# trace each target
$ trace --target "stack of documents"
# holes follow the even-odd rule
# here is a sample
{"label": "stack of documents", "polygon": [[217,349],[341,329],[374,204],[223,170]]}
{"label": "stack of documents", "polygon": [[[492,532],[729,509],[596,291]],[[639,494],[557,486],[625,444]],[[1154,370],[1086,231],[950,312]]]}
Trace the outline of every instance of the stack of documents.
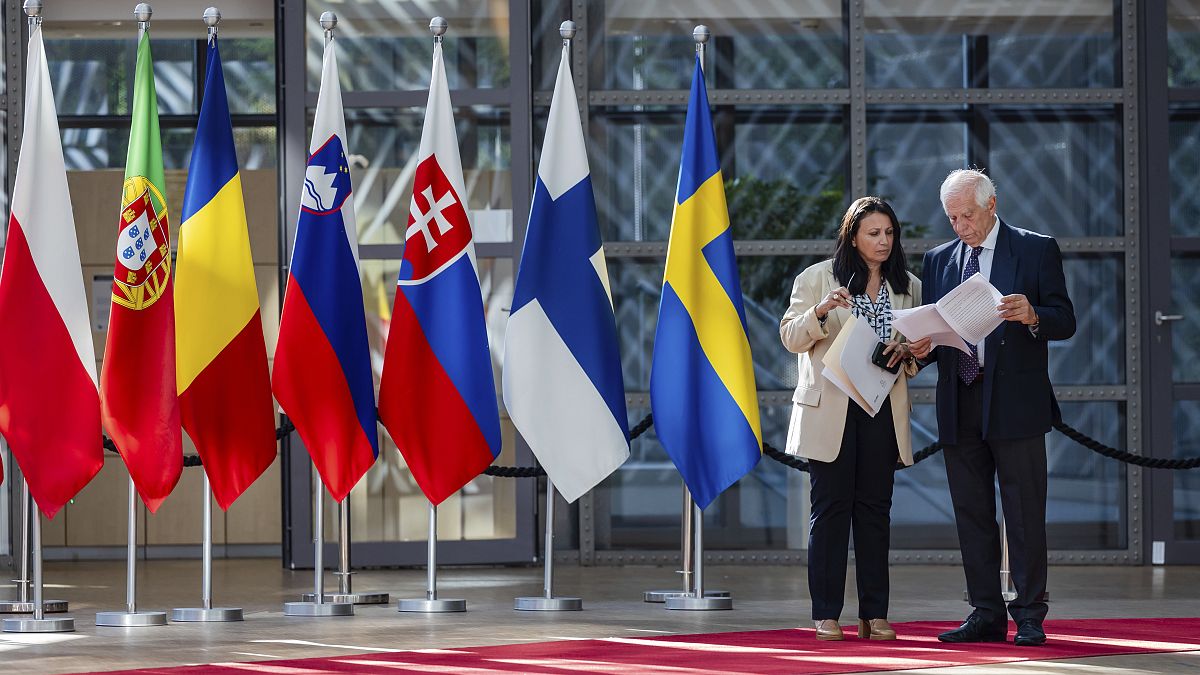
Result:
{"label": "stack of documents", "polygon": [[899,375],[878,367],[870,361],[879,338],[867,322],[851,316],[825,354],[823,375],[851,398],[872,417],[876,415]]}
{"label": "stack of documents", "polygon": [[950,346],[969,354],[969,344],[978,345],[1003,321],[997,308],[1003,296],[982,274],[976,273],[948,293],[935,304],[906,309],[893,310],[893,327],[910,341],[916,341],[928,336],[932,338],[932,346]]}

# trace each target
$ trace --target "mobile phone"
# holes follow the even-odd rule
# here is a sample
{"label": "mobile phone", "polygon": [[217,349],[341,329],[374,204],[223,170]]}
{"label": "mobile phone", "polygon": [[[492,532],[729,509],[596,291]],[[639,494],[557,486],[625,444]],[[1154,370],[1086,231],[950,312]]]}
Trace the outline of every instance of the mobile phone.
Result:
{"label": "mobile phone", "polygon": [[887,346],[884,342],[878,342],[871,357],[871,362],[875,365],[891,373],[897,373],[900,367],[899,360],[894,366],[889,366],[888,362],[892,355],[883,353]]}

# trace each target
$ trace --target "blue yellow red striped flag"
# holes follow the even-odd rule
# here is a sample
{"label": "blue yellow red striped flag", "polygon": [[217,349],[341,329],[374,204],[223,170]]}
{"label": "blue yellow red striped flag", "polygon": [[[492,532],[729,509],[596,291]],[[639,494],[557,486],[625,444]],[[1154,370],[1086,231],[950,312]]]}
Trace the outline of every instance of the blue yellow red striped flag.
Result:
{"label": "blue yellow red striped flag", "polygon": [[750,347],[727,207],[703,73],[697,57],[687,113],[681,163],[653,352],[650,391],[656,433],[680,472],[697,505],[702,509],[754,467],[762,455],[760,420]]}
{"label": "blue yellow red striped flag", "polygon": [[182,425],[199,450],[218,505],[225,510],[270,466],[276,456],[275,425],[266,349],[238,166],[219,51],[215,36],[208,43],[206,83],[184,198],[176,274],[176,377]]}

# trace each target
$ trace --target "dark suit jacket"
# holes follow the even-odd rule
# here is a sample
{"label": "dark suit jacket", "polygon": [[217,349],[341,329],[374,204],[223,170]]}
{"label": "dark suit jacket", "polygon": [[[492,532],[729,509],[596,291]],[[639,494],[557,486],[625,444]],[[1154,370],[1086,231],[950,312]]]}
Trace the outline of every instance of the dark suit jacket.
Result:
{"label": "dark suit jacket", "polygon": [[[1060,248],[1053,238],[1007,225],[1001,219],[989,280],[1004,295],[1019,293],[1027,297],[1039,317],[1039,328],[1036,338],[1022,323],[1006,321],[985,338],[983,381],[983,439],[988,440],[1018,439],[1046,434],[1061,417],[1048,375],[1047,344],[1049,340],[1065,340],[1075,333],[1076,321],[1066,285]],[[932,357],[939,363],[936,402],[940,443],[950,445],[957,443],[958,394],[958,350],[945,346],[936,348]],[[961,283],[963,245],[956,239],[925,253],[922,286],[925,303],[935,303]]]}

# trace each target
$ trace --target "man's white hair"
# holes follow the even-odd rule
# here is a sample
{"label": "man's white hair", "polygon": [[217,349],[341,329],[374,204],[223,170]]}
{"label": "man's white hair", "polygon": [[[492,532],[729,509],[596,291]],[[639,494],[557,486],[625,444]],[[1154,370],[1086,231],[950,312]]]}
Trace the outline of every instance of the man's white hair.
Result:
{"label": "man's white hair", "polygon": [[944,208],[948,198],[973,193],[976,205],[980,208],[987,209],[989,200],[996,195],[995,187],[991,179],[982,171],[975,169],[958,169],[951,172],[944,181],[940,189],[940,198]]}

